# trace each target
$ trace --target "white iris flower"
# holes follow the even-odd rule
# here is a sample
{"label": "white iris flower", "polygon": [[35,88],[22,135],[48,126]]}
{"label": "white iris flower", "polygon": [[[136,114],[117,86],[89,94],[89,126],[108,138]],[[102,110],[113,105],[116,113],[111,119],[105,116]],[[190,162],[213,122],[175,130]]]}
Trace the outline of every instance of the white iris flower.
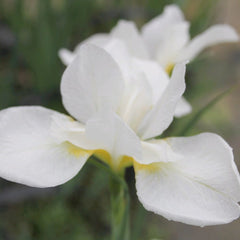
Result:
{"label": "white iris flower", "polygon": [[[144,25],[141,31],[139,32],[134,22],[122,20],[121,19],[109,34],[95,34],[78,45],[73,52],[66,49],[62,49],[59,51],[59,55],[63,63],[66,65],[70,64],[77,55],[80,50],[82,44],[87,43],[91,43],[102,47],[109,51],[106,47],[109,43],[115,39],[122,41],[125,45],[128,52],[135,59],[146,61],[156,61],[167,73],[171,72],[175,64],[180,62],[192,60],[195,57],[204,49],[215,44],[225,42],[235,42],[239,39],[237,34],[231,26],[225,24],[213,26],[201,34],[190,40],[189,29],[189,23],[184,18],[183,14],[177,5],[170,5],[165,8],[163,13]],[[182,97],[178,104],[175,113],[175,117],[181,117],[191,112],[192,110],[191,105]]]}
{"label": "white iris flower", "polygon": [[[214,25],[202,33],[191,39],[189,32],[190,23],[186,21],[180,8],[176,5],[169,5],[164,8],[164,12],[144,25],[140,32],[133,21],[120,20],[118,23],[109,34],[101,33],[103,34],[96,34],[84,41],[87,41],[102,46],[107,41],[112,38],[121,39],[127,46],[129,51],[134,57],[146,59],[151,59],[158,62],[168,73],[173,69],[173,66],[177,63],[185,61],[190,61],[196,57],[202,50],[213,45],[226,42],[235,42],[239,41],[239,37],[234,28],[226,24],[222,24]],[[73,60],[79,50],[81,43],[72,52],[66,49],[61,49],[59,54],[63,62],[67,65]]]}
{"label": "white iris flower", "polygon": [[[139,200],[147,210],[152,211],[169,219],[189,224],[202,226],[227,223],[239,217],[240,211],[238,203],[240,199],[240,188],[239,175],[233,159],[232,149],[220,136],[210,133],[204,133],[190,137],[176,137],[164,139],[152,139],[164,132],[173,120],[175,109],[185,89],[185,64],[177,64],[173,70],[171,78],[161,91],[160,81],[151,82],[149,74],[159,74],[159,68],[150,67],[140,68],[141,63],[124,56],[124,51],[118,51],[114,57],[102,48],[89,44],[81,46],[78,55],[63,74],[61,85],[61,92],[64,106],[73,118],[57,112],[41,107],[34,106],[9,108],[0,112],[0,176],[11,181],[37,187],[51,187],[64,183],[76,175],[90,156],[94,154],[111,167],[116,172],[121,172],[128,166],[133,166],[136,174],[136,187]],[[124,61],[130,63],[123,66]],[[156,93],[155,88],[160,89]]]}

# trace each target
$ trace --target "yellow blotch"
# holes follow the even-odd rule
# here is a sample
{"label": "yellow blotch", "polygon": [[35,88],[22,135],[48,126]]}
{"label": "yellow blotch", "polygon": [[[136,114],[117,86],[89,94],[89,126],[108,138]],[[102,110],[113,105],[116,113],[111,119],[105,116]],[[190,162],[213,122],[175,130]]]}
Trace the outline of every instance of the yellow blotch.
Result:
{"label": "yellow blotch", "polygon": [[113,159],[112,157],[107,151],[103,150],[96,150],[94,153],[94,154],[96,157],[110,166],[114,172],[118,172],[118,173],[123,171],[126,167],[129,167],[133,165],[133,157],[123,156],[118,159]]}
{"label": "yellow blotch", "polygon": [[168,64],[165,69],[165,70],[168,74],[170,76],[174,67],[174,64]]}
{"label": "yellow blotch", "polygon": [[75,121],[71,116],[68,116],[70,121],[72,122],[76,122]]}
{"label": "yellow blotch", "polygon": [[134,167],[135,171],[139,171],[143,170],[148,171],[152,173],[153,173],[159,170],[160,168],[159,163],[143,164],[137,163],[139,162],[134,161]]}
{"label": "yellow blotch", "polygon": [[94,151],[92,150],[85,150],[74,145],[68,142],[65,143],[68,151],[71,155],[73,155],[78,158],[81,157],[85,156],[86,155],[92,155]]}
{"label": "yellow blotch", "polygon": [[110,154],[106,151],[101,149],[99,149],[95,151],[94,154],[97,158],[109,165],[111,165],[111,158]]}
{"label": "yellow blotch", "polygon": [[119,170],[124,169],[127,167],[129,167],[133,165],[133,163],[134,159],[131,157],[127,156],[123,156],[120,161],[118,168]]}

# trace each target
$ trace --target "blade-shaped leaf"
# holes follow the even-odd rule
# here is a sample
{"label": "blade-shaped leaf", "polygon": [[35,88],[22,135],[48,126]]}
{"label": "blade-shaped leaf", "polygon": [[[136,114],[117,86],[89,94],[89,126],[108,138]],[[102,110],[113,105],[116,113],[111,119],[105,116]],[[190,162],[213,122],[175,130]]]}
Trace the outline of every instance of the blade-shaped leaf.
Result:
{"label": "blade-shaped leaf", "polygon": [[224,91],[219,94],[209,102],[203,107],[196,112],[193,116],[182,129],[177,136],[186,136],[187,134],[201,118],[203,115],[217,103],[225,96],[231,92],[235,87],[236,86],[233,86]]}

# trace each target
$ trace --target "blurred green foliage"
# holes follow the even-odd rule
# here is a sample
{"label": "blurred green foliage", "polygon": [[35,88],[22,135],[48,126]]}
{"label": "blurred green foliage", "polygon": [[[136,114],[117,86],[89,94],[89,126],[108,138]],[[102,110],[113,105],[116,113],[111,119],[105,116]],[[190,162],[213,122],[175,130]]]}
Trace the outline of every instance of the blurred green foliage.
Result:
{"label": "blurred green foliage", "polygon": [[[194,35],[200,32],[210,24],[213,17],[213,8],[216,0],[203,1],[197,0],[200,6],[194,14],[191,11],[191,0],[185,0],[137,0],[112,0],[0,0],[0,27],[7,29],[12,45],[0,43],[0,109],[15,105],[43,105],[63,112],[59,87],[61,76],[65,68],[58,58],[58,50],[62,47],[73,49],[75,45],[92,34],[99,32],[108,32],[118,19],[122,18],[134,20],[140,25],[160,13],[165,5],[173,3],[180,5],[182,9],[188,13],[192,21],[191,33]],[[17,239],[21,240],[74,239],[94,240],[106,239],[109,234],[109,207],[108,176],[91,165],[86,165],[82,171],[74,179],[60,187],[52,194],[43,198],[26,200],[12,205],[0,206],[0,240],[8,239],[13,240]],[[159,228],[159,223],[149,220],[151,215],[146,215],[145,211],[139,204],[135,194],[134,183],[134,175],[132,169],[128,169],[127,176],[132,194],[131,208],[133,217],[132,224],[133,240],[143,240],[152,238],[167,239],[168,233]],[[192,92],[187,91],[187,97],[192,99],[206,95],[215,87],[214,82],[207,80],[197,86],[189,82]],[[202,69],[207,65],[200,57],[196,62],[192,63],[188,72],[188,78],[196,77],[197,68]],[[14,184],[1,181],[0,187],[5,188],[10,187]],[[182,126],[182,119],[176,129]]]}

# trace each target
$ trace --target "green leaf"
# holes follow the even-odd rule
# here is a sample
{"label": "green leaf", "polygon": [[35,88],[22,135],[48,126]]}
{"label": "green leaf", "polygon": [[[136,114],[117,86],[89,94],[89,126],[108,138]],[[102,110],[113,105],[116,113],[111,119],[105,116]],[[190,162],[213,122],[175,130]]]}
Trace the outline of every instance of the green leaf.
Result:
{"label": "green leaf", "polygon": [[235,85],[224,91],[219,94],[203,107],[195,113],[191,119],[188,122],[185,127],[181,130],[177,136],[186,136],[189,131],[191,130],[204,114],[223,98],[225,96],[231,92],[235,87]]}

